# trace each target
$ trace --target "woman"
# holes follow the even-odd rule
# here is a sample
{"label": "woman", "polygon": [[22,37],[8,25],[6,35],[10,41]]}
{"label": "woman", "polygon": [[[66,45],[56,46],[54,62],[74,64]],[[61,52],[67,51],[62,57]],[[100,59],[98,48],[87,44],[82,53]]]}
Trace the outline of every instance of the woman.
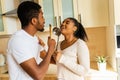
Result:
{"label": "woman", "polygon": [[64,20],[60,27],[61,32],[64,37],[64,40],[59,43],[58,46],[58,50],[53,56],[55,60],[57,65],[58,71],[57,76],[58,74],[58,80],[84,80],[84,77],[89,70],[90,68],[90,64],[89,51],[87,46],[85,42],[88,39],[85,31],[81,23],[79,23],[76,19],[72,18],[68,18]]}

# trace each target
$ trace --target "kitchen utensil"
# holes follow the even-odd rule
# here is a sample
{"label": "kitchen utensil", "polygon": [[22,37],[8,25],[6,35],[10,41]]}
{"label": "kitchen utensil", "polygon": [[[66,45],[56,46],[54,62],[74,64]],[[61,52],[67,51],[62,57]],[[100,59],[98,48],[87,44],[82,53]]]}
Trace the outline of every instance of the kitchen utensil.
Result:
{"label": "kitchen utensil", "polygon": [[56,49],[54,50],[58,51],[57,50],[59,39],[60,34],[61,36],[61,32],[59,28],[58,27],[54,27],[53,29],[53,33],[58,36],[57,41]]}

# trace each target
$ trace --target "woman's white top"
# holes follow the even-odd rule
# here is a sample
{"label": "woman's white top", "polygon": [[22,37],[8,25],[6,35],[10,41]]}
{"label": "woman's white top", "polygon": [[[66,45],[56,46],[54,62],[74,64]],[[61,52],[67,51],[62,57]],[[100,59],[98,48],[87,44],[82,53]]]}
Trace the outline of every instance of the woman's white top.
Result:
{"label": "woman's white top", "polygon": [[63,50],[60,49],[60,47],[61,41],[58,46],[58,50],[60,50],[62,54],[61,58],[60,59],[58,63],[57,61],[57,67],[58,71],[57,72],[58,80],[84,80],[84,76],[87,74],[90,69],[90,63],[89,52],[88,48],[86,44],[83,40],[79,39],[74,43],[74,44],[68,47]]}

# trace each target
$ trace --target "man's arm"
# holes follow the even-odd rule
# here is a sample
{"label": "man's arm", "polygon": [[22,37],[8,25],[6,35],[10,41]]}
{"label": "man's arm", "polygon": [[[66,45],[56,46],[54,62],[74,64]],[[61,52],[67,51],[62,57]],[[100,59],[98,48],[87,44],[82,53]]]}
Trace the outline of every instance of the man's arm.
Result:
{"label": "man's arm", "polygon": [[32,58],[20,64],[23,69],[35,80],[42,80],[45,75],[46,72],[48,68],[51,58],[52,55],[54,51],[55,45],[55,40],[49,38],[48,41],[48,52],[47,50],[46,55],[41,63],[38,65],[37,64],[34,58]]}
{"label": "man's arm", "polygon": [[[46,55],[46,51],[44,50],[40,52],[40,58],[44,59]],[[56,64],[56,62],[55,59],[53,58],[53,55],[51,56],[51,60],[50,61],[51,64]],[[53,53],[54,54],[54,53]]]}
{"label": "man's arm", "polygon": [[46,51],[44,50],[40,52],[40,58],[44,59],[46,55]]}

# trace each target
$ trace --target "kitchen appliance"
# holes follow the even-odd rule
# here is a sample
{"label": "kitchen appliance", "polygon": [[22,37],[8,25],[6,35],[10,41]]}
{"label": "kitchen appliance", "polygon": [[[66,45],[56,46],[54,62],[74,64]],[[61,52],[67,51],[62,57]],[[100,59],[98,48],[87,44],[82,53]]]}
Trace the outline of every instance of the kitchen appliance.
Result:
{"label": "kitchen appliance", "polygon": [[117,67],[118,79],[116,80],[120,80],[120,58],[119,57],[115,58],[118,59],[116,61],[117,63]]}
{"label": "kitchen appliance", "polygon": [[120,36],[115,37],[117,38],[117,48],[120,48]]}
{"label": "kitchen appliance", "polygon": [[[17,7],[16,9],[3,13],[2,15],[9,16],[17,17]],[[19,0],[19,4],[25,1],[32,1],[37,3],[39,1],[35,0]]]}
{"label": "kitchen appliance", "polygon": [[115,28],[116,26],[116,31],[115,29],[116,35],[115,33],[116,37],[116,47],[117,45],[116,54],[117,55],[116,58],[117,56],[116,60],[117,69],[118,75],[118,80],[120,80],[120,25],[116,25]]}
{"label": "kitchen appliance", "polygon": [[117,44],[117,48],[120,48],[120,25],[116,25],[116,36]]}

